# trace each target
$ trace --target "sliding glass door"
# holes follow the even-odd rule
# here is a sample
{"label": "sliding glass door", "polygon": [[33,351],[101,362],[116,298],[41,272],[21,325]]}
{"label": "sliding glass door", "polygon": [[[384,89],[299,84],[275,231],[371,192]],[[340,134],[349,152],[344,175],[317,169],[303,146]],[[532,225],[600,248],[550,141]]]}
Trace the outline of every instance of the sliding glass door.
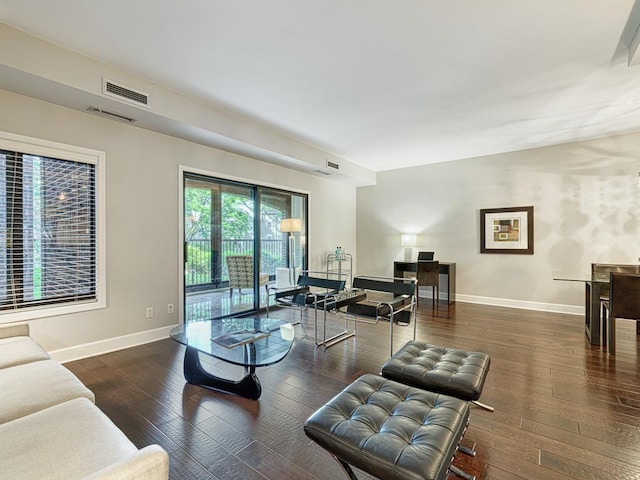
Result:
{"label": "sliding glass door", "polygon": [[268,287],[287,282],[302,268],[306,268],[307,195],[193,174],[185,173],[183,181],[184,231],[185,321],[209,318],[220,318],[248,313],[266,307]]}

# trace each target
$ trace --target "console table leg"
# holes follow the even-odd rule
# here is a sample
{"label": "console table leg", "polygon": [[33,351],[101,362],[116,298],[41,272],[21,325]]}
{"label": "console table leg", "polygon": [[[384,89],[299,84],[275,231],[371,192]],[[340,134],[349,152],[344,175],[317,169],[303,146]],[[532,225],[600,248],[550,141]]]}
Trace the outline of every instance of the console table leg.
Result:
{"label": "console table leg", "polygon": [[255,374],[255,367],[251,367],[248,372],[241,380],[237,381],[221,378],[211,374],[204,369],[200,362],[198,351],[192,347],[187,347],[185,353],[183,368],[185,378],[189,383],[226,392],[232,393],[247,398],[255,400],[259,398],[262,390],[260,382],[258,378]]}

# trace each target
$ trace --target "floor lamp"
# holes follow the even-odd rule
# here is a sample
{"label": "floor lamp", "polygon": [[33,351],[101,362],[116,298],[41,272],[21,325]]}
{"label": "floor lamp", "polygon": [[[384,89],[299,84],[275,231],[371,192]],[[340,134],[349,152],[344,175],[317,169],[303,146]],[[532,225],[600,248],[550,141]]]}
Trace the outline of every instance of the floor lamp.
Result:
{"label": "floor lamp", "polygon": [[295,273],[295,239],[294,232],[302,232],[302,223],[301,219],[291,218],[285,218],[281,220],[280,227],[280,232],[289,234],[289,279],[290,285],[294,285],[297,281],[294,277]]}

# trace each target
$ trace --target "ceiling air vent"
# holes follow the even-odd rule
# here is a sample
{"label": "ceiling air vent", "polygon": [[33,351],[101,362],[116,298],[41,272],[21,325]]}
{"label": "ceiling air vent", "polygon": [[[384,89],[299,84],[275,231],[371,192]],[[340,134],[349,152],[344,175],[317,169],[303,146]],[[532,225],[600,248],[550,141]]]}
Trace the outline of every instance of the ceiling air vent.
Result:
{"label": "ceiling air vent", "polygon": [[97,107],[89,106],[86,110],[90,112],[114,120],[126,123],[134,123],[136,120],[132,118],[113,112],[98,108]]}
{"label": "ceiling air vent", "polygon": [[327,168],[336,169],[334,170],[339,170],[339,164],[335,162],[333,162],[327,159],[326,162],[326,163]]}
{"label": "ceiling air vent", "polygon": [[148,94],[142,92],[136,91],[122,85],[113,82],[107,79],[103,78],[102,86],[103,86],[102,90],[103,94],[107,95],[132,104],[149,108],[149,98]]}

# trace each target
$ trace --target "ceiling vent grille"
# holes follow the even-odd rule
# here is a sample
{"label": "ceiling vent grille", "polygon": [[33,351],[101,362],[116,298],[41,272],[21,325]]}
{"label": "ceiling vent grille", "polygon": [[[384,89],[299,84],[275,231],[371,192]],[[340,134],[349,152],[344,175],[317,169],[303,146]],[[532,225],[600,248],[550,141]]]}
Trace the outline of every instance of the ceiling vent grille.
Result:
{"label": "ceiling vent grille", "polygon": [[137,91],[111,81],[103,77],[102,88],[103,95],[104,94],[132,104],[149,108],[149,95],[145,93]]}
{"label": "ceiling vent grille", "polygon": [[327,159],[326,162],[326,167],[329,168],[336,170],[339,170],[339,164],[335,162],[333,162]]}
{"label": "ceiling vent grille", "polygon": [[115,120],[126,123],[134,123],[136,120],[132,118],[113,112],[98,108],[97,107],[89,106],[86,110],[90,112],[110,119]]}

